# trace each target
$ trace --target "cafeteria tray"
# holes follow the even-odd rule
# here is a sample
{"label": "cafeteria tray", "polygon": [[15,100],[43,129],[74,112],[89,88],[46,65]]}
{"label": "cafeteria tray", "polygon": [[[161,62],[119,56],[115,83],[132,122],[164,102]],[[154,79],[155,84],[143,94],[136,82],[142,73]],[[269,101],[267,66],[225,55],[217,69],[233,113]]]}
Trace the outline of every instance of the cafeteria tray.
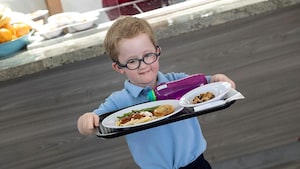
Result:
{"label": "cafeteria tray", "polygon": [[127,128],[115,129],[104,127],[102,124],[102,120],[114,112],[104,114],[99,116],[100,118],[99,126],[97,129],[97,136],[106,139],[113,138],[117,137],[147,129],[163,125],[185,119],[203,115],[206,114],[218,111],[229,107],[237,100],[233,100],[229,102],[224,102],[224,104],[219,105],[195,112],[193,108],[186,108],[188,107],[183,108],[180,112],[174,115],[164,119],[143,125]]}

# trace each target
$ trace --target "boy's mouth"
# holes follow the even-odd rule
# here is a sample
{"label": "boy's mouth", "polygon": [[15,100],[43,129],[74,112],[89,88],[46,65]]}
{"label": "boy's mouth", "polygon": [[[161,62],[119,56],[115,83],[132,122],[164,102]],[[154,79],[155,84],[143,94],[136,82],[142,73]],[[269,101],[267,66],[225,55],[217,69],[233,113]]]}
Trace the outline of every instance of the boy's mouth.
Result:
{"label": "boy's mouth", "polygon": [[147,71],[139,72],[140,75],[142,75],[146,74],[150,72],[150,70]]}

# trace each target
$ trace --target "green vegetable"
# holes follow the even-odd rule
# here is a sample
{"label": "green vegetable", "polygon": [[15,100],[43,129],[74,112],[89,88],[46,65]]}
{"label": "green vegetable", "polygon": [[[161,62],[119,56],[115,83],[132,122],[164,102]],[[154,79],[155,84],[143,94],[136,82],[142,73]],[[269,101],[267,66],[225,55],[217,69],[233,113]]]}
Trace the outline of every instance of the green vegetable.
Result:
{"label": "green vegetable", "polygon": [[144,111],[152,112],[158,107],[160,106],[155,106],[153,107],[147,108],[139,110],[133,110],[130,112],[126,113],[121,116],[117,116],[118,120],[119,119],[132,115],[134,113],[138,113]]}
{"label": "green vegetable", "polygon": [[155,107],[146,108],[141,110],[137,110],[140,112],[143,111],[147,111],[152,112],[157,108],[160,106],[153,106]]}
{"label": "green vegetable", "polygon": [[136,113],[132,110],[131,112],[126,113],[121,116],[117,116],[118,119],[125,118],[123,117],[129,116],[134,113]]}

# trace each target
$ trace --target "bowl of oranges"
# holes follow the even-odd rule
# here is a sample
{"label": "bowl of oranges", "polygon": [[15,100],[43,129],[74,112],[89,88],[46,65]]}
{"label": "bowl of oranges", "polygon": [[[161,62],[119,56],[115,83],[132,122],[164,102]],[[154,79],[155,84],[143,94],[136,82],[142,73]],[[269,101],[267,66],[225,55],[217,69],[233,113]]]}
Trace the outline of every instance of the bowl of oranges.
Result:
{"label": "bowl of oranges", "polygon": [[31,34],[31,28],[28,24],[20,22],[16,23],[10,23],[10,18],[8,17],[0,16],[0,57],[4,57],[13,54],[26,46],[29,42],[29,37]]}

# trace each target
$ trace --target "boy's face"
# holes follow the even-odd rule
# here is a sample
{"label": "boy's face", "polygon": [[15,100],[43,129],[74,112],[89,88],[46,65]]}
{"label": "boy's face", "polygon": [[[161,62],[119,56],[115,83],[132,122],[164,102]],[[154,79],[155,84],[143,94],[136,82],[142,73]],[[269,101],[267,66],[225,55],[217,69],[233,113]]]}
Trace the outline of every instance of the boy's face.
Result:
{"label": "boy's face", "polygon": [[[142,59],[146,54],[151,53],[157,53],[157,49],[152,43],[147,35],[148,34],[139,34],[139,35],[133,38],[129,39],[123,39],[119,42],[118,47],[119,53],[118,60],[120,64],[125,65],[129,60],[134,59]],[[127,68],[120,68],[115,62],[113,63],[112,64],[113,69],[120,73],[125,74],[131,83],[142,87],[149,86],[153,87],[156,85],[157,75],[157,74],[159,70],[159,56],[157,60],[157,61],[151,64],[145,64],[142,60],[139,67],[140,68],[133,70],[131,70]]]}

